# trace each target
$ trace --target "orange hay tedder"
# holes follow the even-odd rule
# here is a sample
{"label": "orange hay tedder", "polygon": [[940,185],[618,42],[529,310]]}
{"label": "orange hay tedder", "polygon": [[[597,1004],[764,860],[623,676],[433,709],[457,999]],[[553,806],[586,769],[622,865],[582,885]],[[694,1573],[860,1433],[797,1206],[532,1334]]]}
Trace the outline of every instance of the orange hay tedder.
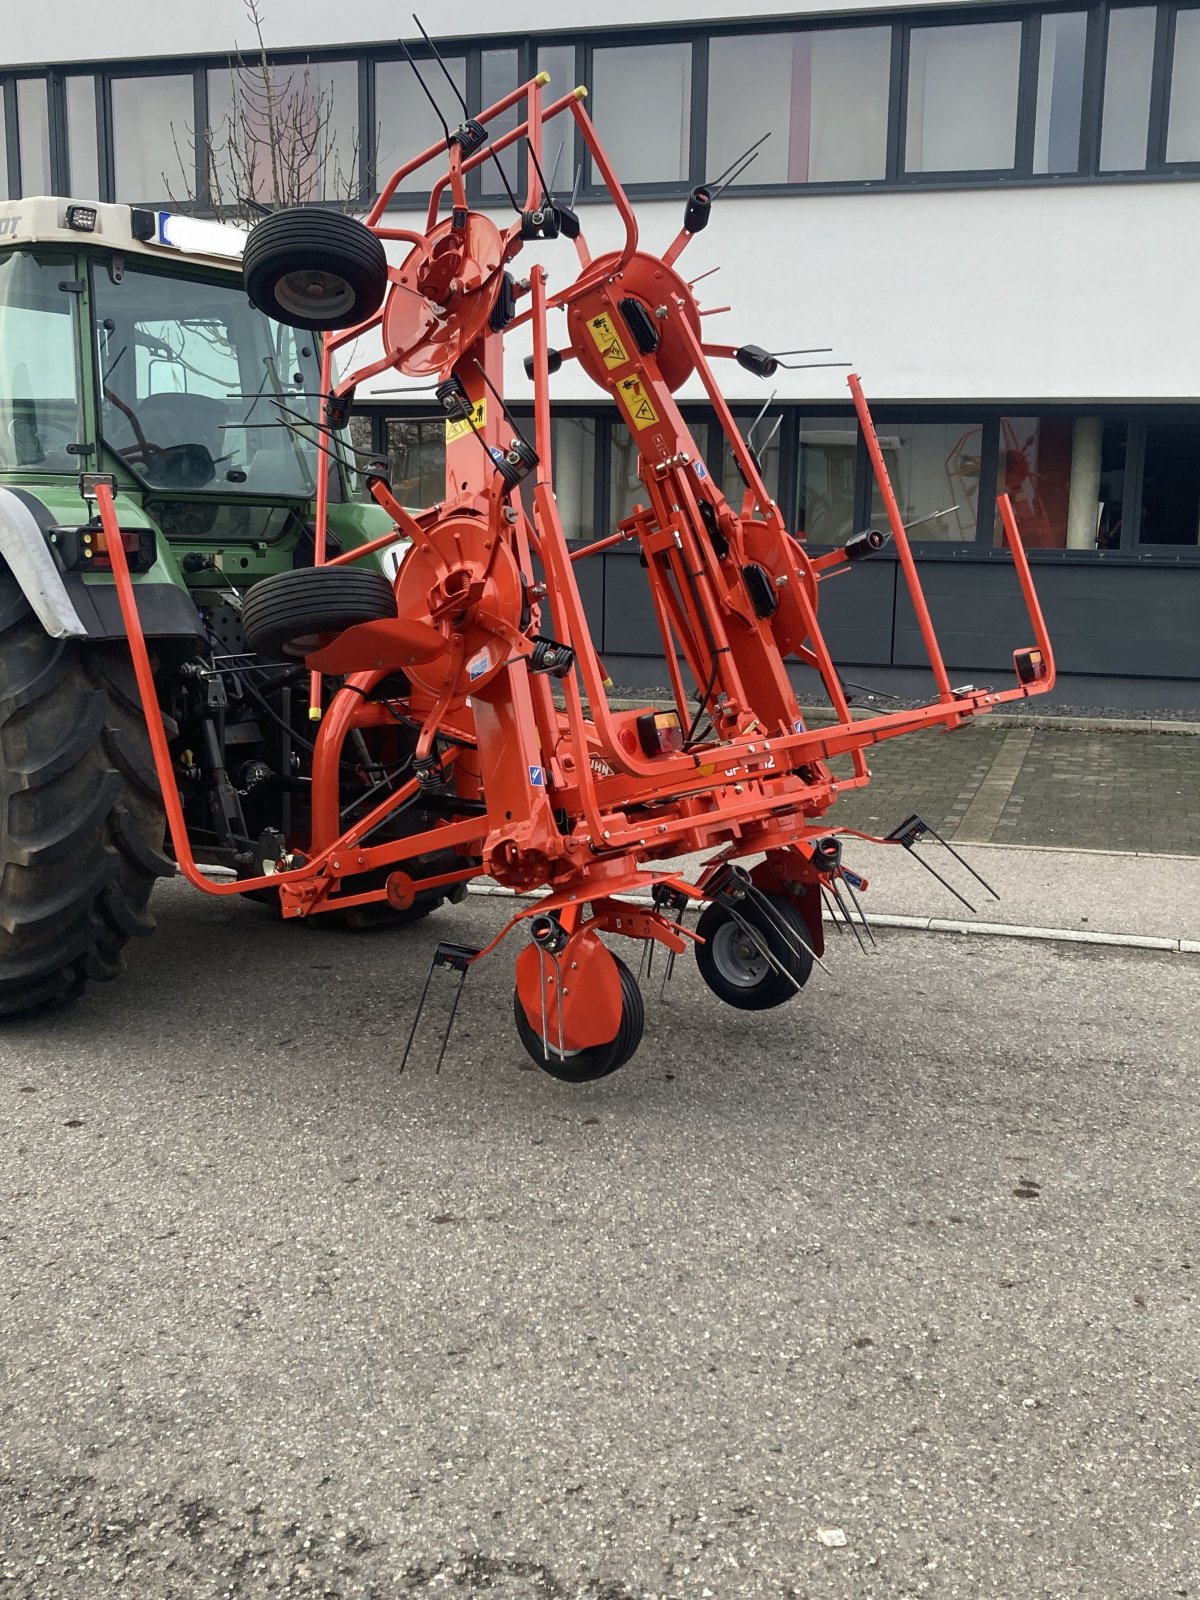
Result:
{"label": "orange hay tedder", "polygon": [[[636,1052],[645,1018],[637,979],[606,943],[614,934],[677,955],[693,945],[704,982],[722,1001],[751,1010],[781,1004],[801,989],[823,951],[823,905],[861,929],[860,879],[842,864],[842,831],[823,820],[840,792],[869,782],[865,749],[883,739],[965,719],[1053,687],[1052,653],[1010,505],[999,506],[1036,643],[1015,653],[1016,684],[1000,692],[950,685],[859,379],[848,380],[889,522],[817,557],[785,525],[709,365],[717,357],[769,378],[780,359],[761,347],[712,345],[678,259],[710,217],[711,189],[692,191],[680,233],[660,255],[642,247],[634,212],[585,110],[583,88],[552,99],[541,74],[457,128],[395,172],[364,223],[314,208],[275,213],[253,229],[244,256],[251,301],[276,321],[323,332],[324,438],[344,423],[356,383],[388,368],[435,385],[447,422],[445,499],[422,511],[399,505],[378,462],[367,473],[370,491],[395,524],[387,537],[328,558],[323,495],[318,490],[314,565],[264,578],[246,593],[242,622],[250,649],[311,671],[311,827],[237,881],[215,881],[196,867],[109,487],[95,485],[179,867],[205,893],[275,892],[288,919],[381,904],[403,911],[421,894],[485,875],[531,896],[486,950],[439,944],[432,965],[462,975],[515,928],[527,935],[516,961],[516,1029],[534,1061],[556,1077],[578,1082],[613,1072]],[[820,585],[892,539],[931,662],[938,697],[928,705],[855,722],[817,621]],[[608,538],[570,548],[552,492],[551,383],[565,360],[574,360],[615,403],[637,449],[646,500]],[[624,541],[639,549],[673,693],[669,706],[614,708],[580,597],[575,564]],[[553,200],[544,176],[543,131],[560,117],[572,120],[624,226],[621,248],[593,257],[573,207]],[[673,396],[695,374],[709,399],[746,489],[740,506],[727,503]],[[529,174],[524,204],[504,230],[468,205],[465,174],[517,145]],[[527,327],[534,401],[531,437],[515,426],[502,398],[505,341]],[[366,745],[387,775],[380,799],[347,821],[338,773]],[[385,208],[405,177],[436,165],[424,231],[394,227]],[[837,720],[806,728],[786,663],[792,657],[819,673]],[[573,260],[569,279],[556,288],[540,262],[519,282],[509,269],[528,242]],[[337,379],[334,353],[376,330],[384,354]],[[403,550],[393,580],[364,558],[391,544]],[[914,816],[889,838],[906,849],[931,830]],[[551,346],[551,315],[565,314],[566,343]],[[835,778],[828,762],[849,756],[853,772]],[[685,920],[693,901],[706,905],[694,929]]]}

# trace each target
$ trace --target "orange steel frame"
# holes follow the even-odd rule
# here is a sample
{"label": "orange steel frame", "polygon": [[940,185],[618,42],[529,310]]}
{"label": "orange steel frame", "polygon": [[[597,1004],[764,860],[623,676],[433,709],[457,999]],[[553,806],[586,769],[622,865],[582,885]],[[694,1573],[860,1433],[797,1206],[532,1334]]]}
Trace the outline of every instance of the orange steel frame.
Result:
{"label": "orange steel frame", "polygon": [[[840,793],[868,783],[868,746],[928,726],[956,727],[972,716],[1054,686],[1053,654],[1010,503],[1001,496],[1001,517],[1032,626],[1042,676],[1000,691],[952,688],[859,378],[848,381],[938,694],[931,704],[855,722],[817,621],[819,584],[849,570],[843,550],[814,555],[785,526],[714,377],[710,361],[735,351],[706,341],[693,291],[673,267],[691,237],[684,229],[661,256],[641,250],[635,214],[584,109],[581,89],[544,104],[542,75],[479,114],[484,128],[514,105],[524,108],[518,125],[466,157],[459,143],[430,148],[396,170],[366,220],[380,238],[410,247],[379,313],[358,327],[325,337],[322,382],[337,397],[386,366],[418,376],[455,377],[486,420],[448,431],[445,501],[416,515],[403,510],[381,480],[371,484],[396,529],[365,549],[411,540],[396,580],[399,621],[349,630],[313,659],[312,708],[319,723],[312,772],[312,838],[296,843],[304,859],[254,879],[216,883],[199,871],[192,855],[112,497],[103,483],[95,490],[165,800],[173,849],[184,877],[207,894],[277,888],[285,917],[412,897],[405,864],[437,850],[459,852],[463,868],[419,883],[441,887],[485,872],[516,889],[549,891],[507,925],[551,911],[590,961],[599,927],[685,949],[688,935],[662,909],[636,913],[616,895],[657,885],[703,900],[720,864],[765,852],[755,877],[801,900],[818,955],[823,947],[813,841],[837,830],[821,820]],[[488,326],[505,268],[523,247],[519,218],[503,233],[468,216],[464,174],[520,140],[528,141],[528,211],[543,204],[539,167],[545,123],[570,116],[625,228],[620,249],[593,259],[582,230],[574,241],[578,272],[554,293],[540,263],[515,290],[526,303],[500,332]],[[693,727],[681,657],[712,732],[680,749],[649,755],[636,736],[637,714],[612,707],[575,578],[575,562],[625,539],[641,549],[682,729]],[[609,538],[571,550],[553,497],[549,316],[565,312],[569,341],[557,354],[577,361],[614,400],[636,443],[646,500]],[[339,762],[349,733],[394,724],[394,706],[367,697],[396,671],[410,680],[403,713],[421,728],[417,755],[440,762],[450,793],[486,803],[481,814],[446,819],[413,836],[371,844],[373,830],[420,793],[414,777],[347,829],[340,827]],[[504,339],[529,323],[534,394],[532,516],[495,466],[512,444],[512,429],[486,380],[501,391]],[[673,393],[690,374],[699,377],[747,488],[739,509],[727,503],[677,407]],[[424,232],[385,225],[387,200],[406,176],[437,160],[447,167],[433,187]],[[784,662],[789,654],[818,671],[837,718],[832,726],[806,728]],[[598,974],[592,1022],[562,1010],[570,1045],[589,1044],[613,1021],[610,974]],[[547,631],[575,653],[558,706],[535,656],[538,636]],[[334,353],[377,328],[386,353],[334,384]],[[619,306],[631,296],[653,317],[657,348],[642,352]],[[751,564],[763,569],[777,601],[773,615],[760,616],[742,574]],[[326,471],[318,475],[314,561],[325,563]],[[672,870],[671,858],[711,849],[715,854],[691,881]],[[524,978],[520,989],[531,1021],[542,1016]],[[835,777],[827,763],[848,755],[852,773]],[[385,867],[387,887],[354,885]],[[335,680],[326,705],[322,665]]]}

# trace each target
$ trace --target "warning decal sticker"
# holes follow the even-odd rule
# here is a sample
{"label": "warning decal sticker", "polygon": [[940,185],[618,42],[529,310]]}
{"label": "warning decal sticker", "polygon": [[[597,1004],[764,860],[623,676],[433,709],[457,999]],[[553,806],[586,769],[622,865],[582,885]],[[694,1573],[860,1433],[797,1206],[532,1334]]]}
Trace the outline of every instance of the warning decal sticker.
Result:
{"label": "warning decal sticker", "polygon": [[629,356],[609,317],[603,314],[588,320],[589,329],[606,366],[611,370],[628,363]]}
{"label": "warning decal sticker", "polygon": [[447,419],[445,426],[445,443],[450,444],[470,433],[473,421],[475,429],[482,429],[486,422],[486,396],[474,404],[471,420],[465,419]]}
{"label": "warning decal sticker", "polygon": [[658,422],[659,416],[644,388],[640,380],[635,377],[631,377],[622,381],[618,390],[619,395],[633,428],[640,431]]}

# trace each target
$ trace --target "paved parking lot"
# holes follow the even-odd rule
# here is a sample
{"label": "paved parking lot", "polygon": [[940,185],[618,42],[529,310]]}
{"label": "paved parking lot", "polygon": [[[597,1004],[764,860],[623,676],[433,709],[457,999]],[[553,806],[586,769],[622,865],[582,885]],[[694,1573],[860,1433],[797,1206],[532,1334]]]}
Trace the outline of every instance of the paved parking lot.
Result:
{"label": "paved parking lot", "polygon": [[1195,958],[888,933],[870,963],[844,949],[791,1007],[754,1016],[721,1009],[686,962],[665,1004],[651,992],[643,1052],[609,1081],[572,1090],[533,1070],[511,1031],[511,966],[502,953],[471,975],[444,1071],[432,1074],[433,1013],[406,1075],[397,1064],[434,932],[481,945],[506,908],[478,898],[410,934],[363,937],[272,924],[255,907],[206,902],[171,884],[132,975],[62,1016],[6,1028],[0,1040],[0,1594],[27,1600],[292,1596],[355,1600],[480,1593],[511,1600],[647,1600],[651,1596],[834,1600],[915,1595],[1149,1600],[1196,1593],[1200,1577],[1196,1273],[1200,1203],[1193,1172],[1200,1097]]}

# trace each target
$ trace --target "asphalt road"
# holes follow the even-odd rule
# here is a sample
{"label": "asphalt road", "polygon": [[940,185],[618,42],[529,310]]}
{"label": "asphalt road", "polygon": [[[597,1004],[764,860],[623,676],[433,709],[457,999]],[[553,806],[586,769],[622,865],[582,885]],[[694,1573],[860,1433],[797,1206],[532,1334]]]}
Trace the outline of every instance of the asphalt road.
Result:
{"label": "asphalt road", "polygon": [[722,1009],[684,962],[665,1004],[652,992],[643,1051],[611,1080],[572,1090],[534,1070],[514,1037],[504,953],[471,974],[444,1071],[431,1063],[449,984],[440,984],[409,1071],[396,1072],[433,933],[479,944],[500,926],[505,906],[478,898],[413,933],[362,937],[273,924],[251,905],[206,902],[171,884],[131,976],[59,1016],[7,1027],[0,1037],[0,1589],[3,1599],[456,1596],[519,1600],[646,1600],[653,1597],[1079,1597],[1125,1600],[1200,1594],[1200,1235],[1195,1153],[1200,1114],[1200,960],[1142,952],[893,932],[869,963],[846,947],[792,1006],[755,1016]]}

